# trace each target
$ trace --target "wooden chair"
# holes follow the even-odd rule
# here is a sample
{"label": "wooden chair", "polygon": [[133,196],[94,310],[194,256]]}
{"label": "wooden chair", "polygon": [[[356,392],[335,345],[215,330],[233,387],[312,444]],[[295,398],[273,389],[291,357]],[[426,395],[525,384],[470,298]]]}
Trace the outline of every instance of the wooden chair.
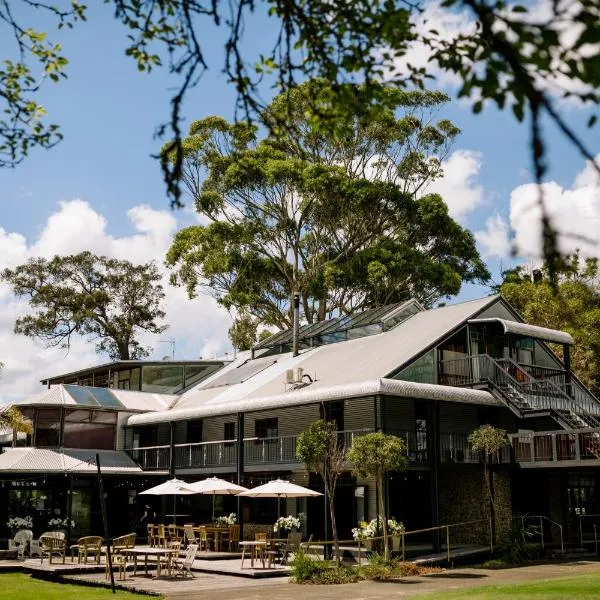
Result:
{"label": "wooden chair", "polygon": [[156,528],[154,524],[147,523],[147,531],[148,543],[150,547],[152,547],[156,546]]}
{"label": "wooden chair", "polygon": [[232,552],[234,547],[239,550],[240,532],[240,525],[234,525],[230,527],[228,542],[229,544],[229,551]]}
{"label": "wooden chair", "polygon": [[167,538],[167,537],[164,524],[159,524],[157,527],[157,535],[155,539],[155,543],[160,547],[166,548]]}
{"label": "wooden chair", "polygon": [[255,541],[267,541],[267,533],[261,532],[256,532],[255,535]]}
{"label": "wooden chair", "polygon": [[[136,533],[131,533],[113,539],[111,551],[111,555],[113,566],[117,566],[119,569],[119,578],[124,580],[128,562],[127,549],[134,548],[136,541]],[[109,566],[107,560],[105,572],[107,579],[109,576]]]}
{"label": "wooden chair", "polygon": [[198,536],[199,548],[201,552],[203,549],[208,552],[208,539],[207,535],[206,526],[199,526],[198,529]]}
{"label": "wooden chair", "polygon": [[171,571],[173,575],[185,577],[188,576],[194,577],[191,571],[192,566],[198,551],[198,544],[189,544],[184,559],[182,560],[178,557],[171,557],[168,567]]}
{"label": "wooden chair", "polygon": [[44,556],[47,555],[49,559],[49,563],[52,564],[52,557],[55,553],[62,557],[62,563],[65,564],[66,552],[66,541],[63,533],[62,536],[54,535],[62,532],[49,532],[40,536],[40,541],[41,563],[43,563]]}
{"label": "wooden chair", "polygon": [[183,538],[178,527],[174,524],[169,524],[167,528],[168,537],[168,541],[175,542],[180,542],[184,539]]}
{"label": "wooden chair", "polygon": [[196,538],[193,528],[193,524],[189,523],[190,524],[184,524],[184,540],[187,547],[191,544],[198,544],[198,540]]}
{"label": "wooden chair", "polygon": [[288,534],[287,542],[282,550],[281,564],[288,564],[288,557],[293,554],[294,556],[300,549],[302,537],[302,533],[298,532],[293,532]]}
{"label": "wooden chair", "polygon": [[103,538],[99,536],[86,536],[78,539],[78,543],[70,546],[71,556],[71,562],[74,562],[74,554],[77,550],[78,558],[78,563],[81,563],[82,557],[84,563],[87,563],[88,555],[95,559],[96,564],[100,564],[100,560]]}

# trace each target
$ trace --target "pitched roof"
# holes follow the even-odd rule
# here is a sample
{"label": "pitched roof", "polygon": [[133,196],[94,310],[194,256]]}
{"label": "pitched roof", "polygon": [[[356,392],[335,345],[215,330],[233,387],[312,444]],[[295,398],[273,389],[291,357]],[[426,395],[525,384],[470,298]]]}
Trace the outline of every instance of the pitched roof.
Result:
{"label": "pitched roof", "polygon": [[142,469],[123,451],[92,450],[82,449],[49,449],[25,447],[27,448],[9,448],[0,454],[0,472],[33,472],[62,473],[67,472],[77,474],[94,474],[98,471],[94,460],[97,452],[100,457],[101,469],[103,473],[118,474],[128,474],[143,473]]}
{"label": "pitched roof", "polygon": [[[186,419],[192,415],[227,414],[241,410],[250,410],[263,408],[272,401],[287,405],[295,402],[295,398],[303,398],[302,393],[306,391],[313,402],[344,390],[346,394],[361,389],[379,389],[379,384],[370,383],[383,380],[426,350],[483,309],[498,300],[498,295],[417,313],[393,329],[367,337],[326,345],[304,351],[295,357],[290,353],[260,358],[249,361],[246,354],[224,368],[189,392],[181,396],[170,410],[147,415],[135,415],[129,418],[128,425]],[[284,379],[286,370],[301,367],[313,380],[308,389],[286,393]],[[247,378],[240,377],[241,383],[235,383],[235,371],[259,362],[261,368]],[[426,384],[413,384],[418,387],[404,387],[404,395],[425,390],[430,394],[434,391],[431,386],[421,387]],[[483,400],[483,396],[471,396],[471,401]],[[451,388],[455,396],[460,395],[456,388]],[[219,379],[226,384],[218,387]],[[377,392],[364,391],[363,395]],[[437,389],[444,386],[432,386]],[[486,395],[485,402],[490,402]]]}

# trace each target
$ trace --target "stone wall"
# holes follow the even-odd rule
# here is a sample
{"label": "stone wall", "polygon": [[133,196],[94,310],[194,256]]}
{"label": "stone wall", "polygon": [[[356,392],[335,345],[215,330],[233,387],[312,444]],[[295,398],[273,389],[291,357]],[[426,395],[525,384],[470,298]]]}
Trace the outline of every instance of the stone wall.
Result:
{"label": "stone wall", "polygon": [[[480,522],[450,528],[451,543],[490,544],[490,528],[489,523],[490,513],[487,486],[484,480],[483,467],[479,465],[459,465],[459,466],[442,468],[439,473],[440,507],[440,524],[448,524],[475,521]],[[504,470],[496,470],[493,475],[494,479],[497,543],[501,544],[510,525],[512,514],[510,473]]]}

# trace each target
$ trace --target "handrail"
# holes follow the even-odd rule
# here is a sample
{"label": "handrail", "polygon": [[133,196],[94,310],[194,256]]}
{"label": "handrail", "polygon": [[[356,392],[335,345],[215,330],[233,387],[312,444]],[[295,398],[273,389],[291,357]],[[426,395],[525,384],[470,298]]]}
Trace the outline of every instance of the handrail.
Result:
{"label": "handrail", "polygon": [[[580,541],[582,548],[584,544],[583,537],[582,518],[600,518],[600,514],[584,514],[582,515],[580,514],[576,516],[579,520]],[[596,524],[593,523],[594,536],[594,540],[596,549],[596,554],[598,551],[598,541]]]}
{"label": "handrail", "polygon": [[540,532],[542,551],[544,548],[544,541],[543,524],[543,520],[547,521],[553,525],[559,528],[560,533],[561,545],[561,554],[565,555],[564,554],[564,547],[563,526],[559,523],[555,521],[544,515],[522,515],[516,518],[521,518],[524,528],[524,519],[540,519]]}
{"label": "handrail", "polygon": [[[470,378],[472,382],[479,381],[488,381],[502,390],[502,385],[514,390],[523,397],[524,403],[531,408],[544,408],[554,410],[562,414],[563,418],[567,418],[566,412],[577,425],[576,419],[586,421],[578,412],[599,426],[600,422],[591,411],[586,409],[576,398],[568,395],[558,386],[546,379],[540,380],[534,378],[518,364],[511,359],[495,359],[486,354],[470,355],[463,358],[440,361],[440,365],[459,364],[468,361]],[[482,366],[490,368],[489,378],[481,375],[473,376],[473,366],[478,360]],[[526,380],[520,381],[511,375],[509,371],[510,367],[515,368]],[[505,395],[505,400],[514,406],[513,400]],[[523,407],[517,405],[516,408],[521,412]],[[562,406],[558,405],[556,400],[560,400]],[[508,368],[503,367],[504,363]]]}

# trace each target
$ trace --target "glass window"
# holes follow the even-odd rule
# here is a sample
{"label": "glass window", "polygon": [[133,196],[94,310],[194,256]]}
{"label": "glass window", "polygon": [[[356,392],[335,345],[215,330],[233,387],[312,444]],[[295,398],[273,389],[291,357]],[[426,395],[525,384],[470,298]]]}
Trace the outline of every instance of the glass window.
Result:
{"label": "glass window", "polygon": [[144,366],[142,372],[142,391],[148,392],[165,393],[175,393],[179,391],[183,388],[183,367],[174,365],[157,365],[155,366]]}
{"label": "glass window", "polygon": [[35,445],[39,447],[58,447],[60,443],[60,409],[39,409],[36,416],[35,437]]}
{"label": "glass window", "polygon": [[393,377],[395,379],[420,383],[436,383],[435,365],[434,358],[434,352],[430,351],[405,368]]}
{"label": "glass window", "polygon": [[221,368],[220,365],[207,365],[201,366],[187,365],[185,368],[185,387],[187,388],[200,382],[214,372]]}
{"label": "glass window", "polygon": [[63,447],[68,448],[114,449],[115,437],[116,413],[97,411],[74,410],[68,412],[65,417],[63,436]]}
{"label": "glass window", "polygon": [[278,437],[278,418],[271,418],[269,419],[263,419],[255,421],[255,437],[260,438],[274,438]]}
{"label": "glass window", "polygon": [[235,429],[236,429],[235,424],[236,426],[235,422],[226,422],[228,423],[224,423],[224,428],[223,439],[226,440],[235,440],[236,436]]}

